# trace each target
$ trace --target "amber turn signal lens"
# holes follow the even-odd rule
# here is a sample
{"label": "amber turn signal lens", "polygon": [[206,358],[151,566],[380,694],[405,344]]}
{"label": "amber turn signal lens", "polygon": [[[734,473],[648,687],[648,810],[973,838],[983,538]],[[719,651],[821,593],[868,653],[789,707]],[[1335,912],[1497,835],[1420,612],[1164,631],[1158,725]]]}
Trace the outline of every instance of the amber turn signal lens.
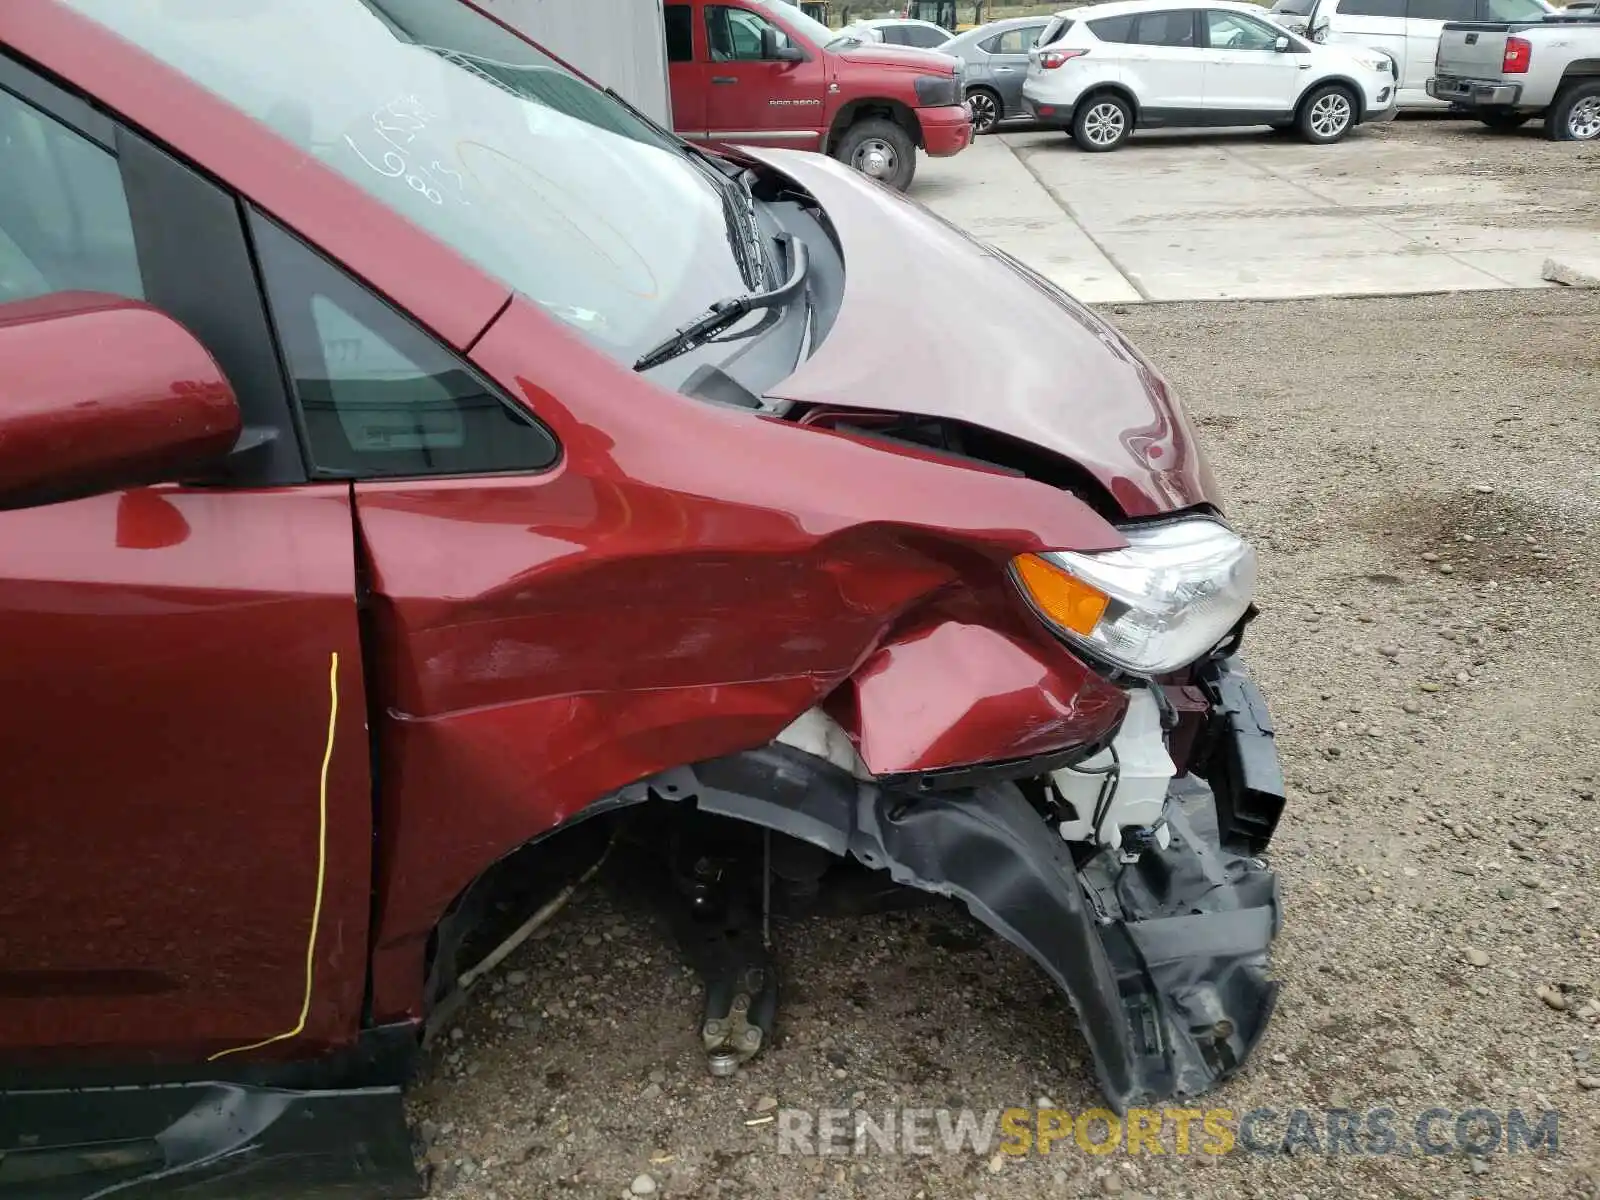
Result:
{"label": "amber turn signal lens", "polygon": [[1106,610],[1109,600],[1104,593],[1039,557],[1031,554],[1017,557],[1013,564],[1018,580],[1041,613],[1058,626],[1086,636],[1093,630]]}

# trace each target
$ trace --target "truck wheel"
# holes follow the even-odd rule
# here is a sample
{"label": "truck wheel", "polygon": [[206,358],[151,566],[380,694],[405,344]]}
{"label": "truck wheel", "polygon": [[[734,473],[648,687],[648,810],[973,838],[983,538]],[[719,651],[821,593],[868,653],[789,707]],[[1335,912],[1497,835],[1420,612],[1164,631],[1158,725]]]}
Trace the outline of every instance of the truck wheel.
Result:
{"label": "truck wheel", "polygon": [[1297,125],[1303,139],[1314,144],[1330,144],[1341,140],[1355,124],[1357,112],[1355,99],[1344,85],[1328,84],[1315,88],[1302,102],[1297,119]]}
{"label": "truck wheel", "polygon": [[967,97],[972,115],[973,133],[977,135],[991,132],[999,122],[1003,110],[1003,106],[999,96],[990,89],[983,87],[974,87],[968,91]]}
{"label": "truck wheel", "polygon": [[1133,123],[1133,114],[1127,102],[1114,93],[1100,93],[1080,101],[1074,112],[1072,126],[1073,139],[1081,150],[1092,152],[1107,152],[1119,148],[1131,134]]}
{"label": "truck wheel", "polygon": [[1496,131],[1509,131],[1519,128],[1529,120],[1531,115],[1513,112],[1480,113],[1479,120],[1490,129]]}
{"label": "truck wheel", "polygon": [[1558,94],[1546,117],[1545,130],[1548,137],[1554,140],[1593,141],[1600,138],[1600,80],[1591,79],[1571,83]]}
{"label": "truck wheel", "polygon": [[905,191],[911,183],[916,167],[916,146],[909,134],[891,119],[869,118],[852,125],[840,139],[834,150],[834,157],[897,191]]}

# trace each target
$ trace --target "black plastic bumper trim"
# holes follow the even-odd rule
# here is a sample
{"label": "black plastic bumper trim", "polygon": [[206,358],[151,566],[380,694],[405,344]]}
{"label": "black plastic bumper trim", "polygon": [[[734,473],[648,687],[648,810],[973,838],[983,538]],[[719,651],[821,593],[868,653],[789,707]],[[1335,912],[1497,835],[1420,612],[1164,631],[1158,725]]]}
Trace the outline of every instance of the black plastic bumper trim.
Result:
{"label": "black plastic bumper trim", "polygon": [[1005,782],[929,794],[889,790],[789,746],[775,746],[668,772],[623,793],[626,800],[657,798],[695,802],[700,809],[773,829],[885,871],[898,883],[959,900],[984,924],[1034,958],[1069,998],[1089,1048],[1102,1092],[1118,1112],[1144,1102],[1200,1095],[1241,1068],[1264,1030],[1276,1001],[1277,985],[1269,979],[1267,949],[1281,922],[1276,878],[1260,862],[1228,851],[1218,833],[1218,803],[1206,782],[1189,775],[1175,781],[1168,810],[1171,845],[1149,851],[1132,867],[1104,851],[1077,869],[1070,849],[1014,784]]}
{"label": "black plastic bumper trim", "polygon": [[1264,698],[1237,657],[1228,657],[1206,665],[1199,680],[1214,706],[1200,773],[1209,781],[1216,795],[1218,823],[1223,845],[1250,855],[1261,855],[1271,841],[1286,803],[1284,779],[1275,741],[1275,733]]}

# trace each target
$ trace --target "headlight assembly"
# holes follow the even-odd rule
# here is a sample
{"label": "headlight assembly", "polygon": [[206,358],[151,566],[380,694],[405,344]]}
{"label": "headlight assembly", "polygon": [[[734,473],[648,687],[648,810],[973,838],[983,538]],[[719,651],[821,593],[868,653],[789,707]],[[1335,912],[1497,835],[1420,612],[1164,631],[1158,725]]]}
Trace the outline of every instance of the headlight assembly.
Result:
{"label": "headlight assembly", "polygon": [[1061,635],[1107,663],[1141,674],[1160,674],[1189,665],[1217,645],[1245,613],[1252,600],[1256,581],[1255,549],[1217,520],[1194,516],[1156,525],[1122,527],[1128,547],[1094,554],[1064,551],[1018,557],[1012,564],[1015,579],[1036,610]]}
{"label": "headlight assembly", "polygon": [[961,82],[956,74],[950,75],[927,75],[917,77],[913,82],[920,107],[941,107],[958,105],[962,102],[961,89]]}

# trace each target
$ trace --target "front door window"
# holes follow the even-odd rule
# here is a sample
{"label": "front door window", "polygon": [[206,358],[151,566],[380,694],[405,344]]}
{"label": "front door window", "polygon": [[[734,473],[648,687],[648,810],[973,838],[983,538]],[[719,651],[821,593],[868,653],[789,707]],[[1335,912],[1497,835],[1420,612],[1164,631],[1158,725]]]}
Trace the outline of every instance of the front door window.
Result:
{"label": "front door window", "polygon": [[1210,46],[1215,49],[1275,52],[1276,41],[1281,34],[1262,23],[1240,14],[1212,9],[1206,15]]}
{"label": "front door window", "polygon": [[143,289],[128,205],[117,163],[110,153],[7,92],[0,89],[0,228],[0,303],[23,300],[58,291],[93,290],[142,299]]}
{"label": "front door window", "polygon": [[756,14],[744,9],[724,6],[709,6],[706,11],[709,41],[712,60],[722,62],[764,60],[762,37],[764,30],[771,29],[776,33],[780,47],[789,41],[782,31]]}

